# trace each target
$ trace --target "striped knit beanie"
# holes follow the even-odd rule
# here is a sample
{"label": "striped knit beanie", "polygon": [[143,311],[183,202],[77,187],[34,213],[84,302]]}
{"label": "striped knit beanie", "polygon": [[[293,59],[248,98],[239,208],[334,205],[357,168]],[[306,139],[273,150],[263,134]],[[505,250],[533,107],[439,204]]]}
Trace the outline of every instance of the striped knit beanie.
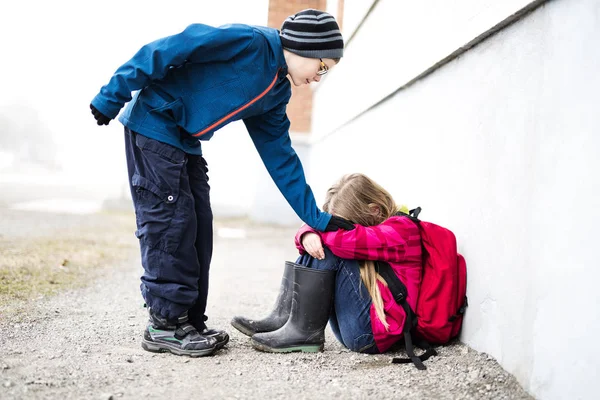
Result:
{"label": "striped knit beanie", "polygon": [[312,9],[307,9],[288,17],[283,23],[280,33],[283,48],[300,56],[310,58],[341,58],[343,55],[344,42],[338,25],[334,17],[328,13]]}

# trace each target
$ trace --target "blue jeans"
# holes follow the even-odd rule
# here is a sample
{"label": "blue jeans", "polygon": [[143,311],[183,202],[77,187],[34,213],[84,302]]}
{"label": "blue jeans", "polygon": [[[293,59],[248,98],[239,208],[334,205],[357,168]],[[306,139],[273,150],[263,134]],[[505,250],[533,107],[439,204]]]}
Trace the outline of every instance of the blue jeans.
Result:
{"label": "blue jeans", "polygon": [[125,127],[125,141],[130,187],[136,215],[137,230],[136,235],[139,239],[144,274],[141,278],[141,292],[148,306],[167,319],[173,320],[188,310],[190,322],[198,329],[203,329],[207,318],[205,314],[208,291],[210,265],[213,248],[213,216],[210,203],[207,164],[203,157],[186,153],[179,149],[138,134]]}
{"label": "blue jeans", "polygon": [[334,294],[334,306],[329,319],[330,326],[335,336],[344,346],[353,351],[370,354],[379,354],[374,340],[371,323],[370,312],[372,301],[370,296],[360,277],[358,261],[339,258],[332,253],[328,248],[324,248],[325,254],[325,260],[318,260],[307,254],[298,258],[297,263],[311,268],[337,271]]}

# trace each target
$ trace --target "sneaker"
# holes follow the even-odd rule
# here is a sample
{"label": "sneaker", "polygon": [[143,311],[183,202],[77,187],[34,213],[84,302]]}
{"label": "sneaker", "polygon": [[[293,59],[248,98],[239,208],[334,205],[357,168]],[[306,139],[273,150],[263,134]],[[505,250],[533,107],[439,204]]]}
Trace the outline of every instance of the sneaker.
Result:
{"label": "sneaker", "polygon": [[223,330],[212,329],[206,328],[200,334],[205,337],[212,338],[216,339],[217,343],[216,341],[217,350],[223,348],[229,341],[229,336],[227,332]]}
{"label": "sneaker", "polygon": [[169,322],[161,316],[157,315],[149,308],[150,319],[144,332],[144,336],[142,342],[142,348],[151,352],[170,352],[177,355],[186,355],[192,357],[197,357],[211,355],[217,350],[217,338],[210,336],[202,336],[187,320],[187,312],[182,315],[175,323]]}

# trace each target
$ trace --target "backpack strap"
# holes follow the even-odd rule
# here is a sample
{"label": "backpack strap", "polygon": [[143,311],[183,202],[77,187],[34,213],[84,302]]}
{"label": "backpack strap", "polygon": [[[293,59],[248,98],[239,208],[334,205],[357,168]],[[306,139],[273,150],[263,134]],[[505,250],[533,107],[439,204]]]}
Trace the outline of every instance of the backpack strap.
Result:
{"label": "backpack strap", "polygon": [[412,218],[418,219],[418,217],[422,210],[421,207],[416,207],[416,208],[409,211],[409,216],[414,217]]}
{"label": "backpack strap", "polygon": [[398,211],[393,215],[398,216],[403,216],[407,217],[412,221],[419,226],[420,222],[421,222],[419,218],[418,217],[422,210],[420,206],[416,208],[411,210],[410,209],[408,214],[405,213],[401,211]]}
{"label": "backpack strap", "polygon": [[[399,304],[404,303],[408,294],[406,287],[396,274],[388,263],[380,261],[375,261],[375,267],[376,271],[386,282],[395,300]],[[411,316],[415,314],[411,312]]]}
{"label": "backpack strap", "polygon": [[468,306],[468,300],[467,296],[465,296],[462,304],[455,314],[450,317],[449,317],[448,321],[451,322],[455,321],[456,319],[460,317],[465,313],[466,309]]}
{"label": "backpack strap", "polygon": [[[416,358],[421,361],[421,363],[433,356],[435,356],[439,353],[426,341],[421,339],[415,339],[414,345],[425,350],[425,352]],[[414,356],[414,350],[411,358],[403,358],[395,357],[392,359],[392,363],[398,363],[400,364],[411,363],[411,362],[416,364],[413,358]],[[422,369],[418,367],[418,365],[417,368]]]}
{"label": "backpack strap", "polygon": [[403,329],[403,335],[405,343],[405,349],[409,358],[393,358],[391,363],[414,363],[417,369],[421,370],[425,370],[426,368],[423,362],[432,356],[437,354],[430,344],[421,339],[416,339],[415,344],[419,347],[425,349],[425,353],[420,356],[416,356],[414,352],[413,340],[411,332],[418,322],[416,316],[406,301],[407,293],[406,287],[398,277],[388,263],[377,261],[375,264],[376,270],[386,282],[396,302],[403,307],[406,317]]}

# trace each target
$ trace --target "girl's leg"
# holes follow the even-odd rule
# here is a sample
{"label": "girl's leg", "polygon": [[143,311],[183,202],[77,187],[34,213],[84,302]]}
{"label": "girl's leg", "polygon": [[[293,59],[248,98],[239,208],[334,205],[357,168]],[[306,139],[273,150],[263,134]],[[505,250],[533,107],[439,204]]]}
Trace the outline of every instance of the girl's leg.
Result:
{"label": "girl's leg", "polygon": [[316,259],[307,254],[300,257],[296,262],[311,268],[337,271],[334,298],[334,307],[329,320],[332,330],[337,339],[349,349],[356,352],[373,353],[378,353],[373,336],[371,324],[370,311],[372,301],[368,292],[361,281],[358,262],[354,260],[341,259],[333,254],[329,249],[325,248],[325,260]]}

